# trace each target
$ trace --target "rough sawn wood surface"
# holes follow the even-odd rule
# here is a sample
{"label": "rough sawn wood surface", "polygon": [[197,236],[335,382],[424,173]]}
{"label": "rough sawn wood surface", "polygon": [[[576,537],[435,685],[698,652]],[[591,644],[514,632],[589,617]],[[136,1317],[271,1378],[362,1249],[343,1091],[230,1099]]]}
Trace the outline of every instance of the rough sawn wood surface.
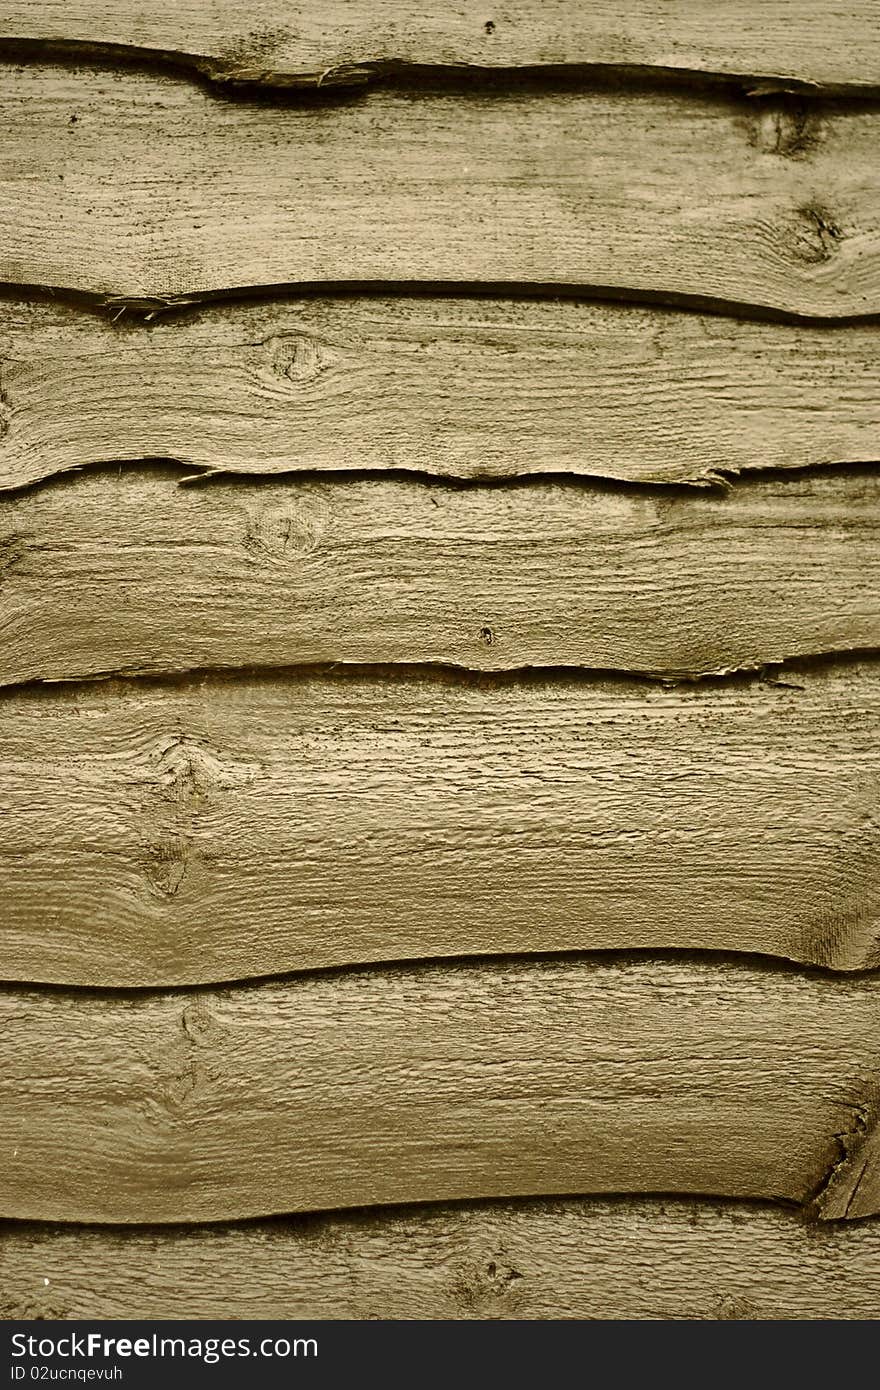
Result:
{"label": "rough sawn wood surface", "polygon": [[246,473],[403,469],[443,476],[498,479],[538,473],[586,475],[645,483],[705,482],[752,469],[877,461],[880,456],[880,329],[872,324],[842,327],[759,323],[644,306],[539,300],[342,296],[332,299],[212,304],[185,316],[141,322],[117,306],[106,320],[56,301],[0,301],[0,488],[17,488],[84,464],[166,458],[200,469]]}
{"label": "rough sawn wood surface", "polygon": [[425,1209],[396,1209],[176,1230],[63,1227],[10,1223],[0,1228],[0,1314],[20,1318],[225,1318],[283,1319],[445,1318],[724,1319],[874,1319],[880,1302],[880,1222],[806,1223],[798,1212],[744,1203],[629,1198],[476,1203]]}
{"label": "rough sawn wood surface", "polygon": [[784,674],[782,684],[752,680],[665,689],[647,681],[551,674],[513,680],[412,671],[317,672],[32,687],[3,695],[0,723],[0,896],[5,904],[0,974],[7,979],[98,985],[178,985],[380,960],[456,955],[661,947],[770,953],[850,970],[879,964],[877,875],[880,681],[871,663]]}
{"label": "rough sawn wood surface", "polygon": [[461,488],[395,479],[178,486],[173,471],[126,471],[71,476],[55,486],[0,499],[0,683],[68,679],[98,674],[321,663],[441,663],[481,670],[565,666],[689,675],[748,669],[807,655],[880,647],[880,474],[811,474],[779,480],[740,480],[728,493],[613,491],[589,485],[534,483],[515,488]]}
{"label": "rough sawn wood surface", "polygon": [[0,772],[0,1317],[856,1317],[876,1311],[880,1205],[880,693],[877,517],[880,401],[880,18],[867,0],[821,13],[813,0],[631,0],[415,11],[401,0],[298,5],[112,0],[12,0],[0,32]]}
{"label": "rough sawn wood surface", "polygon": [[880,313],[880,228],[877,217],[877,161],[880,109],[743,102],[730,97],[594,89],[453,91],[378,90],[360,98],[289,105],[223,100],[171,74],[0,66],[0,281],[134,299],[189,296],[250,287],[371,282],[529,285],[547,289],[592,286],[616,293],[830,318]]}
{"label": "rough sawn wood surface", "polygon": [[425,966],[321,975],[216,993],[121,996],[6,989],[0,996],[0,1082],[6,1151],[0,1178],[0,1216],[60,1221],[153,1222],[203,1221],[303,1210],[486,1196],[657,1192],[811,1202],[820,1215],[858,1217],[880,1212],[876,1134],[880,1040],[879,978],[844,980],[722,962],[574,959],[569,961]]}

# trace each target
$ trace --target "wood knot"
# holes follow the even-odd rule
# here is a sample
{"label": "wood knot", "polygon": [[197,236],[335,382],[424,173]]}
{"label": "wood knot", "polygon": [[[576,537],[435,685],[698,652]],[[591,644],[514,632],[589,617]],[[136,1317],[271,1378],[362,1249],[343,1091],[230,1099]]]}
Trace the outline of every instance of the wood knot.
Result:
{"label": "wood knot", "polygon": [[266,345],[269,352],[269,366],[274,377],[300,385],[306,385],[314,381],[331,367],[336,362],[336,356],[329,345],[317,339],[303,335],[270,339]]}
{"label": "wood knot", "polygon": [[212,791],[231,789],[242,782],[241,770],[192,738],[180,736],[167,745],[159,755],[157,772],[159,787],[163,799],[181,808],[196,806],[205,801]]}
{"label": "wood knot", "polygon": [[7,574],[23,561],[28,551],[28,537],[22,534],[11,534],[5,537],[0,538],[0,578]]}
{"label": "wood knot", "polygon": [[212,1034],[223,1029],[210,1010],[208,997],[197,995],[192,1002],[186,1004],[178,1016],[178,1024],[167,1046],[160,1056],[156,1079],[155,1099],[159,1104],[159,1113],[173,1117],[185,1115],[193,1098],[197,1098],[218,1079],[219,1071],[211,1055]]}
{"label": "wood knot", "polygon": [[213,1028],[215,1020],[204,997],[196,996],[194,1002],[185,1006],[182,1014],[181,1025],[185,1037],[193,1043],[201,1043],[209,1034]]}
{"label": "wood knot", "polygon": [[[216,796],[251,783],[258,766],[232,762],[200,742],[186,735],[178,735],[162,741],[149,755],[150,767],[146,779],[146,797],[142,808],[143,826],[141,862],[148,890],[163,900],[173,900],[192,873],[198,881],[209,868],[213,860],[209,828],[204,827],[204,819]],[[194,893],[199,883],[188,882],[188,887]]]}
{"label": "wood knot", "polygon": [[244,540],[245,549],[254,559],[279,564],[290,563],[310,555],[319,548],[327,520],[318,507],[298,503],[294,505],[268,508],[249,517]]}
{"label": "wood knot", "polygon": [[178,834],[161,837],[145,850],[146,868],[146,878],[160,898],[173,899],[177,894],[186,876],[191,853],[189,842],[185,836]]}
{"label": "wood knot", "polygon": [[826,263],[834,256],[844,235],[843,231],[830,212],[821,206],[810,204],[796,209],[792,230],[791,248],[795,258],[805,264],[814,265]]}
{"label": "wood knot", "polygon": [[762,153],[792,159],[804,159],[812,153],[823,137],[823,124],[814,104],[795,97],[778,97],[756,101],[752,112],[749,136],[752,145]]}
{"label": "wood knot", "polygon": [[461,1308],[469,1315],[510,1316],[518,1306],[521,1283],[527,1277],[511,1264],[503,1249],[485,1259],[476,1258],[471,1262],[460,1265],[454,1276],[451,1288],[452,1295]]}
{"label": "wood knot", "polygon": [[718,1301],[718,1306],[716,1316],[718,1320],[760,1320],[764,1317],[759,1306],[745,1296],[722,1296]]}

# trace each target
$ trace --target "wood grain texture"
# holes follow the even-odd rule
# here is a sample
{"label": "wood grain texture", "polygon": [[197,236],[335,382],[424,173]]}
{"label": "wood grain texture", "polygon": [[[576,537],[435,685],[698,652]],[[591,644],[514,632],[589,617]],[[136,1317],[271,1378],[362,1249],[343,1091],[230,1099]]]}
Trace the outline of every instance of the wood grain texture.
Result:
{"label": "wood grain texture", "polygon": [[351,963],[453,955],[667,947],[761,952],[850,970],[879,965],[877,880],[880,669],[847,665],[787,676],[785,686],[753,680],[671,689],[640,681],[353,673],[28,687],[0,701],[0,893],[5,907],[0,976],[7,979],[102,985],[176,984],[218,981]]}
{"label": "wood grain texture", "polygon": [[880,25],[872,0],[854,0],[832,9],[813,0],[730,0],[722,8],[705,0],[604,0],[584,6],[575,0],[509,0],[483,7],[405,3],[401,0],[303,0],[294,11],[280,0],[254,0],[244,13],[235,0],[155,0],[147,7],[125,0],[8,0],[2,24],[2,38],[73,43],[104,50],[111,46],[182,55],[215,80],[289,86],[365,81],[374,71],[407,64],[474,65],[487,68],[568,64],[635,67],[649,70],[777,77],[785,82],[871,90],[880,87]]}
{"label": "wood grain texture", "polygon": [[466,490],[397,480],[179,487],[169,471],[74,475],[49,489],[0,500],[0,683],[77,678],[96,674],[319,663],[442,663],[477,669],[565,666],[691,675],[736,670],[820,652],[880,647],[880,474],[806,476],[738,484],[729,494],[650,495],[560,484]]}
{"label": "wood grain texture", "polygon": [[628,305],[452,298],[440,300],[345,298],[213,305],[183,318],[142,323],[116,311],[112,323],[56,302],[0,301],[0,488],[19,487],[86,463],[172,457],[194,468],[250,473],[400,469],[466,478],[568,473],[642,482],[704,482],[758,467],[877,461],[880,456],[880,328],[780,325]]}
{"label": "wood grain texture", "polygon": [[751,1204],[649,1199],[595,1200],[527,1201],[313,1217],[173,1231],[7,1225],[0,1229],[0,1313],[4,1318],[81,1319],[138,1318],[383,1319],[875,1319],[880,1298],[880,1223],[806,1224],[794,1212]]}
{"label": "wood grain texture", "polygon": [[[792,1200],[822,1209],[826,1186],[862,1169],[867,1133],[876,1125],[880,1055],[880,979],[806,978],[785,970],[674,960],[610,960],[425,966],[323,975],[215,993],[108,996],[8,989],[0,995],[0,1103],[5,1147],[0,1179],[0,1215],[27,1219],[124,1223],[203,1221],[294,1211],[490,1196],[653,1192]],[[877,1211],[876,1166],[870,1168],[837,1215],[866,1216]]]}
{"label": "wood grain texture", "polygon": [[332,105],[312,102],[293,110],[264,102],[225,102],[173,75],[7,66],[0,71],[0,118],[5,134],[0,161],[0,279],[14,285],[43,285],[129,298],[188,296],[253,286],[350,282],[491,283],[570,287],[597,286],[612,292],[751,306],[820,318],[880,313],[880,231],[876,153],[880,111],[858,108],[791,110],[784,105],[631,91],[383,91]]}

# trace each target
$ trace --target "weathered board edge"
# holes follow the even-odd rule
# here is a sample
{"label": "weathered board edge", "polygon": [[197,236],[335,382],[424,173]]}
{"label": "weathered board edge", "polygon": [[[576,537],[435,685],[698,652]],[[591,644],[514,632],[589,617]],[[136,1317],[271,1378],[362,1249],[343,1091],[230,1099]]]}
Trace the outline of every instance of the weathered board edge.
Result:
{"label": "weathered board edge", "polygon": [[[118,306],[107,321],[65,300],[10,298],[0,305],[0,490],[14,493],[86,468],[176,461],[188,479],[377,475],[447,480],[460,487],[549,480],[654,488],[716,489],[772,470],[795,478],[801,470],[876,466],[880,455],[876,402],[880,386],[880,326],[768,324],[617,301],[509,299],[463,294],[437,299],[384,294],[374,285],[370,295],[207,302],[164,320],[160,305],[142,304],[140,320]],[[614,415],[602,403],[613,391]],[[460,423],[450,436],[450,411]]]}
{"label": "weathered board edge", "polygon": [[[801,54],[796,54],[778,34],[764,43],[744,38],[737,23],[710,48],[698,37],[691,41],[679,22],[677,40],[671,44],[664,28],[652,33],[644,15],[638,16],[639,43],[634,47],[624,32],[626,15],[621,13],[616,33],[579,31],[577,11],[545,29],[530,15],[532,36],[510,38],[511,26],[476,19],[469,34],[408,32],[404,25],[397,38],[384,37],[376,15],[377,37],[348,38],[342,28],[338,38],[300,39],[279,25],[244,37],[217,19],[215,36],[197,43],[187,41],[185,30],[155,20],[151,37],[125,34],[125,23],[114,25],[106,9],[96,10],[92,32],[84,34],[82,20],[53,25],[19,6],[20,16],[6,19],[0,38],[0,55],[24,63],[63,58],[90,64],[170,65],[197,79],[233,90],[259,88],[275,95],[347,91],[394,76],[412,80],[464,74],[501,80],[528,72],[590,83],[737,88],[758,95],[785,93],[809,98],[819,95],[869,100],[880,97],[880,44],[857,16],[836,15],[837,27],[830,33],[827,11],[794,24],[788,12],[784,21],[797,32]],[[841,56],[846,45],[859,53]]]}
{"label": "weathered board edge", "polygon": [[[405,93],[386,90],[336,109],[332,125],[318,130],[324,111],[303,111],[297,162],[286,153],[286,113],[261,104],[259,122],[231,103],[216,126],[211,97],[178,82],[177,116],[202,143],[203,169],[174,164],[176,143],[155,108],[173,106],[174,75],[120,71],[111,102],[99,73],[20,67],[9,73],[3,120],[9,120],[11,167],[31,171],[15,183],[21,216],[3,221],[4,283],[84,291],[128,303],[183,300],[220,292],[339,285],[342,276],[383,285],[529,286],[546,293],[590,291],[621,297],[752,312],[833,322],[880,315],[880,287],[872,209],[865,185],[877,110],[802,115],[763,107],[744,113],[727,97],[710,133],[703,129],[705,112],[655,94],[565,93],[564,97],[505,93],[511,149],[488,170],[475,164],[462,207],[449,202],[450,175],[443,153],[450,94],[427,95],[416,117]],[[146,190],[133,181],[125,205],[100,197],[91,208],[56,172],[74,157],[105,166],[104,183],[113,183],[112,162],[128,169],[147,140],[166,172]],[[437,157],[423,156],[419,175],[387,181],[383,173],[389,135],[408,141],[407,122],[432,128]],[[464,141],[485,146],[501,113],[496,99],[453,103]],[[618,178],[594,183],[583,145],[565,124],[573,110],[593,131],[602,159],[615,158]],[[706,187],[688,210],[680,199],[694,130],[703,142]],[[236,159],[235,122],[248,131],[265,175],[257,191]],[[664,160],[644,137],[645,122],[669,117],[674,155]],[[521,226],[537,219],[549,195],[558,205],[541,238],[521,236]],[[213,166],[224,169],[226,214],[211,202]],[[596,222],[617,226],[614,246],[590,233]],[[38,90],[33,129],[19,118],[32,90]],[[72,100],[92,116],[67,125]],[[385,201],[371,201],[369,188],[384,181]],[[540,169],[537,177],[521,178],[523,159]],[[289,194],[292,177],[298,181],[299,200]],[[637,193],[648,184],[655,190],[650,200]],[[355,217],[339,216],[340,201]]]}

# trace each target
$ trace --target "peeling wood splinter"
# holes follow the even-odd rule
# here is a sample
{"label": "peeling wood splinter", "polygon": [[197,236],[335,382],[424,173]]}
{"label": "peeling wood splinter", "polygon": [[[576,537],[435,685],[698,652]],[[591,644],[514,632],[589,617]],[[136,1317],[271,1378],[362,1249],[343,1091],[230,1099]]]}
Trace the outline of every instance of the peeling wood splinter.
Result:
{"label": "peeling wood splinter", "polygon": [[282,88],[358,84],[377,73],[410,65],[499,69],[571,66],[636,76],[664,75],[745,77],[751,85],[796,86],[873,93],[880,89],[880,32],[872,0],[852,0],[837,9],[815,0],[727,0],[721,8],[712,0],[601,0],[585,5],[575,0],[509,0],[480,7],[435,3],[419,7],[406,0],[300,0],[293,15],[283,0],[251,0],[246,21],[236,0],[154,0],[146,7],[128,0],[7,0],[0,38],[9,51],[35,58],[71,48],[84,62],[95,56],[174,56],[214,81]]}

